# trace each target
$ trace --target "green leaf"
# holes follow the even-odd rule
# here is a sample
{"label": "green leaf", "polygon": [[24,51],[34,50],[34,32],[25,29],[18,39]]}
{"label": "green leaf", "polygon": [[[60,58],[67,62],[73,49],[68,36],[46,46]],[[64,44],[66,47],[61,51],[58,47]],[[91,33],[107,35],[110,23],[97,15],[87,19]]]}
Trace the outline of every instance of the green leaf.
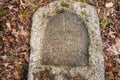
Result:
{"label": "green leaf", "polygon": [[104,29],[108,24],[109,22],[109,18],[106,16],[105,16],[102,21],[101,24],[101,25]]}
{"label": "green leaf", "polygon": [[5,14],[4,10],[0,9],[0,17],[4,16]]}
{"label": "green leaf", "polygon": [[10,57],[14,57],[13,54],[12,54],[8,52],[4,53],[6,54],[6,56],[10,58]]}
{"label": "green leaf", "polygon": [[22,13],[21,11],[21,15],[25,18],[28,14],[29,13],[33,10],[30,9],[28,9],[24,10]]}

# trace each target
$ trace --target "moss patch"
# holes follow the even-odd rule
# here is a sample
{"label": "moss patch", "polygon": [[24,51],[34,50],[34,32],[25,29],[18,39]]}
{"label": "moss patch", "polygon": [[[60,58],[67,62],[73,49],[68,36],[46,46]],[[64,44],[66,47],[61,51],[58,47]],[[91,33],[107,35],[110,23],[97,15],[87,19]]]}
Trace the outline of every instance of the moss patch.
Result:
{"label": "moss patch", "polygon": [[69,4],[68,4],[63,1],[59,4],[63,7],[64,7],[68,8],[69,6]]}
{"label": "moss patch", "polygon": [[40,79],[43,80],[55,80],[55,75],[50,73],[50,70],[48,69],[43,70],[45,71],[40,71]]}
{"label": "moss patch", "polygon": [[86,15],[86,12],[84,11],[79,12],[83,15]]}

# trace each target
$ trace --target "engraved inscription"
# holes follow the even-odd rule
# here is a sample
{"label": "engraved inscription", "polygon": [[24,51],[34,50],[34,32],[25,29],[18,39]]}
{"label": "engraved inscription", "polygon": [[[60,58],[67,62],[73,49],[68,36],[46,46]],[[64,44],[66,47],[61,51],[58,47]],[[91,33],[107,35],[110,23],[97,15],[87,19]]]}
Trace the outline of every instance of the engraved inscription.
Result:
{"label": "engraved inscription", "polygon": [[86,54],[88,54],[89,38],[87,30],[80,18],[80,17],[73,13],[66,11],[62,13],[59,13],[58,15],[51,17],[50,18],[47,24],[46,29],[44,33],[43,43],[42,54],[42,64],[45,65],[58,65],[75,66],[85,66],[87,62]]}

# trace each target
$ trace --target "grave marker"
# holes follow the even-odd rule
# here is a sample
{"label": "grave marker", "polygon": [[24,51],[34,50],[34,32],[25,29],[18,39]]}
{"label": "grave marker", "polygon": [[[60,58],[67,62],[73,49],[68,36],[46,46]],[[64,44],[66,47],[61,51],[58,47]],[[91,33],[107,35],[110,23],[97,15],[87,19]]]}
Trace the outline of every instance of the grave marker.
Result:
{"label": "grave marker", "polygon": [[31,32],[31,42],[30,40],[31,52],[30,56],[29,69],[28,80],[42,80],[45,78],[49,80],[66,80],[70,78],[77,77],[81,80],[81,79],[86,80],[104,80],[104,61],[102,53],[101,39],[99,27],[99,20],[96,13],[95,9],[91,6],[85,3],[78,2],[74,1],[60,0],[59,1],[55,1],[47,5],[48,6],[41,7],[37,10],[33,16],[33,22]]}

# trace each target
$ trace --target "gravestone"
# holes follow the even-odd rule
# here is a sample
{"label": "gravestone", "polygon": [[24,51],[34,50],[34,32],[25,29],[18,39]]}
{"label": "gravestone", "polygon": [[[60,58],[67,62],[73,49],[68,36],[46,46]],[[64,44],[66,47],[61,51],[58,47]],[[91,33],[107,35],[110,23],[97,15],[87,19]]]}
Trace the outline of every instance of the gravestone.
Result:
{"label": "gravestone", "polygon": [[33,22],[31,32],[31,39],[30,43],[31,49],[30,59],[29,66],[28,80],[67,80],[71,78],[79,78],[79,80],[104,80],[104,58],[103,60],[101,41],[99,26],[99,20],[96,13],[94,8],[88,4],[74,1],[62,0],[58,0],[60,1],[55,1],[47,5],[48,6],[41,7],[34,13],[33,18]]}

